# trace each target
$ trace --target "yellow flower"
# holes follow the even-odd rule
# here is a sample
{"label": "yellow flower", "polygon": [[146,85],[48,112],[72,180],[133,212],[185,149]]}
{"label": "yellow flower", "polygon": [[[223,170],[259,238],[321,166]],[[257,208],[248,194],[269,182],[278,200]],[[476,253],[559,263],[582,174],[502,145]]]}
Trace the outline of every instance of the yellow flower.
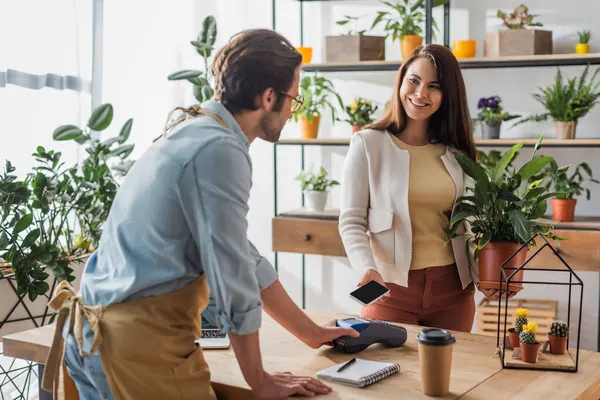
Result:
{"label": "yellow flower", "polygon": [[528,309],[524,308],[518,308],[516,311],[516,315],[520,317],[529,317],[530,315]]}
{"label": "yellow flower", "polygon": [[533,322],[529,322],[523,326],[523,331],[531,332],[535,333],[537,329],[538,325],[537,323]]}

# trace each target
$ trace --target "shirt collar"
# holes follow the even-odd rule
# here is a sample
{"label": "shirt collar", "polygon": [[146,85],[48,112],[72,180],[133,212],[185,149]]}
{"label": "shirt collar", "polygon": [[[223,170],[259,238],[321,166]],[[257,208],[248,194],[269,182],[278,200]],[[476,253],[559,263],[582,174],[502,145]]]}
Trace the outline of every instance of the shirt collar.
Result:
{"label": "shirt collar", "polygon": [[214,100],[209,100],[201,104],[202,108],[215,113],[221,117],[229,129],[235,133],[243,142],[247,146],[251,145],[248,138],[241,128],[240,126],[233,116],[226,108],[222,103]]}

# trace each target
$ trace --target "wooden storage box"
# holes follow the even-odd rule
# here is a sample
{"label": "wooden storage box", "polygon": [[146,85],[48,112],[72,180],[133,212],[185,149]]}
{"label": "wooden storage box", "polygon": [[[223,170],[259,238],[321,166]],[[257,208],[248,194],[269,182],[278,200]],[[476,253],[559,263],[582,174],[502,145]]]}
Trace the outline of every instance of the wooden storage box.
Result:
{"label": "wooden storage box", "polygon": [[484,53],[486,57],[515,56],[520,56],[549,54],[553,54],[553,44],[552,31],[541,30],[537,29],[509,29],[492,32],[488,32],[484,45]]}
{"label": "wooden storage box", "polygon": [[[538,334],[545,335],[550,329],[552,322],[557,318],[557,312],[558,302],[549,300],[521,300],[509,299],[508,304],[508,314],[507,329],[513,327],[517,308],[527,308],[530,313],[529,319],[538,323]],[[498,326],[498,301],[493,301],[485,298],[478,304],[476,315],[476,333],[488,336],[497,336]],[[501,306],[500,327],[503,330],[504,323],[505,297]]]}
{"label": "wooden storage box", "polygon": [[339,234],[337,220],[287,217],[275,217],[272,221],[273,239],[272,243],[274,252],[284,252],[314,254],[345,257],[346,253]]}
{"label": "wooden storage box", "polygon": [[351,35],[343,35],[339,36],[325,36],[325,62],[349,62],[370,61],[385,60],[385,37],[381,36]]}

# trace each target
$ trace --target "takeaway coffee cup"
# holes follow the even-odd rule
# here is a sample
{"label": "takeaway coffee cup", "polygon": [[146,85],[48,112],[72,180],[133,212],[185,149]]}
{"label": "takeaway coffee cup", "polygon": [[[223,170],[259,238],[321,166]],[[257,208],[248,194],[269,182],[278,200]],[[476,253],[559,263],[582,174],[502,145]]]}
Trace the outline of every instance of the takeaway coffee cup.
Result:
{"label": "takeaway coffee cup", "polygon": [[422,388],[424,394],[431,396],[445,396],[449,391],[453,345],[456,340],[450,331],[436,328],[423,328],[417,336],[418,348],[421,374]]}

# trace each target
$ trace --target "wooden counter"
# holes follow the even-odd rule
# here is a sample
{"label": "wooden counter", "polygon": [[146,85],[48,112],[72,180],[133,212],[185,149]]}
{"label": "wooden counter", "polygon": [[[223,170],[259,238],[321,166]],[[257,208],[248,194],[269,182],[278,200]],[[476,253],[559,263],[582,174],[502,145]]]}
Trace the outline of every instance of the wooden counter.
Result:
{"label": "wooden counter", "polygon": [[[494,356],[495,350],[495,338],[472,334],[456,333],[457,342],[454,348],[451,387],[451,393],[443,398],[482,399],[595,399],[600,398],[600,353],[580,350],[580,364],[578,373],[511,370],[502,369],[498,358]],[[378,345],[371,347],[355,356],[366,359],[398,362],[401,366],[401,372],[364,389],[358,389],[331,383],[334,390],[330,395],[321,397],[325,399],[422,399],[427,397],[422,394],[417,349],[415,337],[419,327],[406,326],[409,334],[407,344],[401,348],[389,349]],[[310,349],[265,315],[260,337],[264,366],[267,371],[288,371],[299,374],[315,376],[316,371],[348,359],[352,356],[336,352],[329,348]],[[211,368],[213,385],[221,399],[254,399],[243,378],[232,349],[226,350],[206,350],[205,356]],[[46,326],[4,337],[4,354],[8,356],[39,362],[44,360],[52,340],[53,326]],[[307,312],[317,323],[344,316],[330,313]]]}

